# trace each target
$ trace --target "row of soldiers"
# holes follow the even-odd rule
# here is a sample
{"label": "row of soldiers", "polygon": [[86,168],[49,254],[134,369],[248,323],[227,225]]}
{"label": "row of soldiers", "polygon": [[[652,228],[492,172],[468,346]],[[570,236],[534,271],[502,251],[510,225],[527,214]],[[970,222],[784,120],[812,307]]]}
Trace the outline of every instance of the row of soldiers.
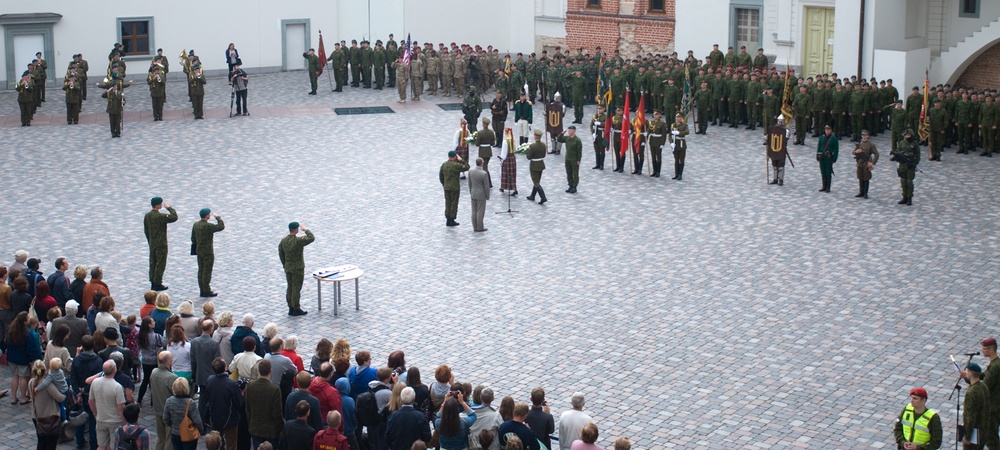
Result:
{"label": "row of soldiers", "polygon": [[20,110],[21,127],[29,126],[33,118],[35,113],[45,100],[45,86],[47,78],[47,72],[48,64],[42,57],[42,52],[37,52],[34,59],[27,65],[27,69],[23,72],[20,80],[16,83],[15,88],[18,94],[18,102]]}

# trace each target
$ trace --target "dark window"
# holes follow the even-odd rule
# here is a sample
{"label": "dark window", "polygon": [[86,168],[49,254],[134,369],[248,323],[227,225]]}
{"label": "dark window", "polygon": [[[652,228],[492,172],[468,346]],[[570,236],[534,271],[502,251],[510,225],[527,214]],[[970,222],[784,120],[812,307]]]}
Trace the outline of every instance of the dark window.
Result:
{"label": "dark window", "polygon": [[125,55],[146,55],[150,54],[149,43],[149,21],[143,20],[141,21],[125,21],[121,22],[121,34]]}
{"label": "dark window", "polygon": [[601,1],[599,0],[587,0],[586,5],[589,8],[600,8],[601,6]]}
{"label": "dark window", "polygon": [[665,0],[650,0],[649,4],[649,8],[650,12],[665,12]]}
{"label": "dark window", "polygon": [[960,7],[959,16],[962,17],[978,18],[980,13],[979,8],[980,0],[959,0]]}

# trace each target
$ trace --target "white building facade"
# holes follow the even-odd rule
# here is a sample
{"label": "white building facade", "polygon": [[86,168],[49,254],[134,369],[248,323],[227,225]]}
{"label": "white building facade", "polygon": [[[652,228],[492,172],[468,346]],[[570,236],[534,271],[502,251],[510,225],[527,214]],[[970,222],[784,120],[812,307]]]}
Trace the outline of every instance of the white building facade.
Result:
{"label": "white building facade", "polygon": [[932,84],[956,83],[970,66],[976,65],[977,59],[1000,41],[1000,1],[992,0],[677,0],[676,48],[680,51],[693,50],[698,57],[706,56],[716,42],[723,51],[731,44],[739,51],[740,45],[746,45],[749,53],[755,56],[757,48],[762,48],[780,70],[788,65],[804,76],[836,72],[840,78],[856,75],[866,78],[892,79],[901,93],[916,85],[922,85],[927,70]]}
{"label": "white building facade", "polygon": [[[414,41],[451,44],[491,45],[503,52],[529,52],[565,40],[565,0],[508,0],[501,2],[450,0],[316,0],[228,2],[204,2],[189,0],[166,2],[123,2],[112,5],[96,1],[37,0],[32,2],[5,2],[0,18],[4,35],[0,57],[0,86],[10,90],[38,50],[49,63],[49,84],[59,83],[73,54],[82,53],[91,65],[91,75],[103,72],[113,43],[120,42],[126,45],[130,73],[145,72],[151,58],[160,47],[173,64],[182,50],[195,49],[208,73],[219,73],[227,70],[224,52],[230,42],[235,43],[246,68],[257,72],[304,69],[302,53],[310,47],[318,48],[318,35],[322,31],[327,52],[332,52],[335,41],[356,39],[386,40],[391,32],[397,41],[404,41],[408,33]],[[181,71],[177,66],[171,76]]]}

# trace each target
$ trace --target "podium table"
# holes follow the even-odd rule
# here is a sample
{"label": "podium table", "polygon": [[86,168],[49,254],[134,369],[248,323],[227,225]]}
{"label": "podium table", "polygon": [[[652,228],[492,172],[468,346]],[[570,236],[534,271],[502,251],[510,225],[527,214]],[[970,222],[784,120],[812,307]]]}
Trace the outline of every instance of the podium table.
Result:
{"label": "podium table", "polygon": [[354,280],[355,284],[355,308],[359,311],[359,278],[365,274],[363,270],[354,265],[342,265],[331,267],[323,268],[312,273],[312,277],[317,281],[318,310],[322,311],[322,285],[325,281],[334,283],[333,287],[334,295],[334,314],[338,316],[338,306],[341,302],[342,298],[341,291],[341,282]]}

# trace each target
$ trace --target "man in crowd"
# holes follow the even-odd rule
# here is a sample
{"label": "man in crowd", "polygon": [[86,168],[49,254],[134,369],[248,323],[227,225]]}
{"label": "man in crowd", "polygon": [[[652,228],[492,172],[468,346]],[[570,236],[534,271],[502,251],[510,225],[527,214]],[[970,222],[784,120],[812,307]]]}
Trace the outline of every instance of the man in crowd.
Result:
{"label": "man in crowd", "polygon": [[480,157],[476,159],[476,167],[469,171],[468,180],[469,189],[472,205],[471,204],[472,219],[474,232],[483,232],[487,231],[484,224],[485,210],[486,203],[489,199],[490,195],[490,174],[484,170],[484,159]]}
{"label": "man in crowd", "polygon": [[125,422],[122,415],[125,403],[125,395],[123,387],[115,381],[114,377],[117,369],[114,361],[107,360],[102,365],[103,376],[95,380],[91,386],[89,401],[90,408],[94,412],[97,423],[97,441],[99,450],[112,450],[114,444],[113,439],[115,431]]}
{"label": "man in crowd", "polygon": [[933,410],[926,407],[927,399],[927,391],[922,388],[915,388],[910,391],[910,401],[896,419],[894,427],[894,437],[899,448],[905,450],[931,450],[940,448],[943,437],[940,415]]}
{"label": "man in crowd", "polygon": [[168,351],[161,351],[157,356],[157,367],[150,376],[150,392],[154,412],[157,435],[157,443],[156,450],[166,450],[170,447],[171,437],[171,433],[163,421],[163,414],[166,400],[173,395],[172,388],[173,382],[179,377],[172,372],[172,365],[173,361],[172,354]]}
{"label": "man in crowd", "polygon": [[426,442],[431,439],[431,432],[428,421],[424,413],[413,408],[415,393],[412,387],[405,387],[400,394],[403,405],[389,415],[385,430],[386,440],[386,447],[391,450],[408,450],[418,440]]}
{"label": "man in crowd", "polygon": [[270,361],[262,360],[257,364],[258,368],[259,378],[251,382],[246,389],[246,407],[248,426],[253,448],[257,448],[266,441],[276,448],[279,435],[284,427],[284,423],[281,399],[281,388],[270,381],[272,367]]}
{"label": "man in crowd", "polygon": [[[214,373],[212,366],[212,362],[217,358],[221,357],[220,346],[219,342],[213,339],[213,335],[215,324],[214,320],[206,319],[201,322],[200,328],[202,333],[190,342],[190,354],[192,373],[200,394],[204,394],[206,390],[208,381]],[[207,418],[206,408],[208,406],[206,402],[199,402],[199,411],[202,418]]]}
{"label": "man in crowd", "polygon": [[199,403],[204,403],[206,412],[202,417],[208,427],[217,432],[222,436],[227,450],[236,450],[238,439],[237,435],[240,422],[245,410],[245,400],[237,382],[229,378],[225,361],[220,356],[211,361],[212,376],[206,381],[205,388],[200,396]]}
{"label": "man in crowd", "polygon": [[571,403],[572,409],[566,411],[561,414],[558,422],[560,439],[559,444],[560,450],[570,450],[574,441],[580,438],[584,426],[592,422],[592,418],[583,411],[585,404],[585,399],[584,394],[580,392],[575,392],[571,398]]}

